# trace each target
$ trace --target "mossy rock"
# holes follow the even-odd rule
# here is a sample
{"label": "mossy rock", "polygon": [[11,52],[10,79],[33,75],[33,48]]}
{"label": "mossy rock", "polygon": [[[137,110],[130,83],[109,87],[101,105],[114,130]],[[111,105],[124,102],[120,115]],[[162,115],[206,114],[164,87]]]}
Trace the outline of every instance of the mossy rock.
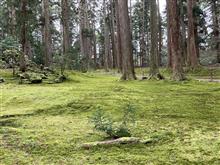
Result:
{"label": "mossy rock", "polygon": [[21,79],[30,79],[30,74],[27,72],[23,73],[18,74],[18,77]]}
{"label": "mossy rock", "polygon": [[62,75],[61,75],[53,81],[56,83],[61,83],[65,81],[67,79],[66,76]]}
{"label": "mossy rock", "polygon": [[1,76],[0,78],[0,83],[6,82],[5,81]]}
{"label": "mossy rock", "polygon": [[21,80],[20,83],[22,84],[26,83],[24,84],[37,84],[42,83],[43,78],[45,78],[45,75],[37,73],[29,72],[24,72],[26,73],[19,74],[20,80]]}
{"label": "mossy rock", "polygon": [[55,71],[52,69],[48,67],[45,67],[44,66],[43,71],[47,73],[55,74]]}
{"label": "mossy rock", "polygon": [[42,79],[43,79],[41,74],[38,74],[34,73],[30,75],[30,79],[29,79],[32,84],[37,84],[42,83]]}

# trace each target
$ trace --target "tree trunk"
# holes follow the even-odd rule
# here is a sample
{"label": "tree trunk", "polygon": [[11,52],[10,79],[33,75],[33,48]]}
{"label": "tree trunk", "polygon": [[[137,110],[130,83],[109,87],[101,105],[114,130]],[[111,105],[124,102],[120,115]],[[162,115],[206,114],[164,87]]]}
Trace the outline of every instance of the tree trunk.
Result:
{"label": "tree trunk", "polygon": [[84,69],[89,70],[90,68],[90,56],[91,42],[89,36],[88,38],[88,33],[90,33],[90,30],[88,16],[88,12],[87,1],[85,0],[80,0],[79,8],[80,22],[80,43],[81,55],[84,59]]}
{"label": "tree trunk", "polygon": [[70,39],[69,24],[69,5],[68,0],[61,0],[62,6],[61,4],[62,8],[62,17],[63,33],[63,53],[65,56],[68,52],[70,47]]}
{"label": "tree trunk", "polygon": [[105,48],[104,61],[104,65],[105,71],[107,71],[108,72],[110,67],[109,65],[110,63],[109,59],[110,61],[109,55],[110,57],[110,39],[109,35],[110,31],[109,24],[109,18],[107,16],[107,11],[106,2],[107,1],[103,0],[103,5],[104,9],[103,7],[104,13],[104,38],[105,38],[104,42]]}
{"label": "tree trunk", "polygon": [[[172,58],[171,43],[171,31],[170,33],[171,25],[171,19],[169,14],[168,13],[172,12],[172,8],[171,10],[169,7],[169,2],[170,4],[169,0],[166,1],[167,5],[167,35],[168,41],[167,39],[168,43],[168,47],[167,45],[168,49],[168,65],[167,67],[171,69],[172,69],[172,65],[173,67],[172,62]],[[169,11],[170,9],[171,11]]]}
{"label": "tree trunk", "polygon": [[162,36],[163,38],[162,34],[163,36],[162,31],[162,20],[160,12],[160,4],[159,0],[157,0],[158,8],[157,6],[158,16],[158,66],[161,66],[162,64],[162,52],[163,40]]}
{"label": "tree trunk", "polygon": [[182,58],[180,44],[179,40],[180,34],[180,21],[179,10],[178,12],[179,7],[177,3],[177,0],[172,0],[167,4],[168,8],[168,13],[169,21],[170,25],[168,30],[170,31],[170,45],[172,57],[172,70],[173,72],[172,79],[177,81],[181,81],[185,79],[183,72],[182,62]]}
{"label": "tree trunk", "polygon": [[111,5],[111,27],[110,25],[111,29],[110,27],[111,31],[111,40],[112,50],[113,64],[113,68],[117,68],[115,67],[118,66],[117,61],[117,54],[116,56],[117,52],[116,47],[116,41],[115,43],[116,39],[115,34],[116,33],[115,28],[115,14],[114,5],[114,1],[112,0],[110,1]]}
{"label": "tree trunk", "polygon": [[25,72],[26,70],[26,65],[25,56],[26,56],[28,52],[27,51],[27,20],[26,22],[27,14],[27,2],[28,4],[27,0],[21,0],[21,21],[22,19],[21,24],[21,41],[22,49],[22,53],[20,57],[20,71]]}
{"label": "tree trunk", "polygon": [[142,19],[141,31],[140,38],[140,66],[142,67],[146,66],[146,60],[147,56],[146,58],[147,54],[146,49],[147,49],[146,40],[146,33],[145,28],[146,26],[145,21],[146,23],[145,18],[146,20],[145,14],[146,10],[145,9],[145,0],[143,0],[142,3],[143,3],[142,8],[143,6]]}
{"label": "tree trunk", "polygon": [[44,18],[43,27],[43,39],[44,55],[44,65],[47,67],[49,67],[51,63],[52,59],[51,54],[51,41],[50,24],[50,17],[49,6],[49,2],[50,1],[46,0],[41,1],[43,2],[43,7],[42,9]]}
{"label": "tree trunk", "polygon": [[194,21],[193,10],[194,7],[196,2],[195,0],[188,0],[188,8],[187,6],[188,14],[188,41],[187,46],[188,66],[192,68],[193,69],[197,67],[198,65],[198,54],[196,42],[195,25]]}
{"label": "tree trunk", "polygon": [[9,12],[10,24],[9,30],[10,28],[10,33],[14,38],[16,35],[16,13],[15,4],[14,6],[13,2],[9,8]]}
{"label": "tree trunk", "polygon": [[161,77],[159,73],[158,60],[158,20],[157,5],[156,0],[150,0],[150,22],[151,40],[151,44],[150,61],[150,68],[149,79],[157,78],[155,79],[157,79]]}
{"label": "tree trunk", "polygon": [[130,28],[130,24],[128,10],[128,1],[126,0],[118,0],[118,8],[120,27],[120,33],[121,41],[120,39],[122,54],[122,59],[123,57],[122,66],[122,75],[121,79],[124,80],[132,80],[136,79],[136,78],[134,70],[133,58],[132,51],[132,37]]}
{"label": "tree trunk", "polygon": [[121,44],[121,40],[120,27],[119,12],[118,0],[115,0],[115,4],[116,18],[116,29],[117,33],[115,39],[116,37],[116,47],[118,67],[118,71],[122,73],[122,55]]}
{"label": "tree trunk", "polygon": [[215,42],[216,40],[215,47],[217,54],[217,62],[220,63],[220,31],[219,20],[220,14],[219,9],[217,5],[218,5],[217,2],[217,0],[212,0],[212,11],[213,27],[213,39]]}
{"label": "tree trunk", "polygon": [[186,66],[187,62],[187,44],[186,33],[185,18],[184,6],[183,1],[180,1],[180,13],[181,17],[180,21],[181,27],[181,35],[180,39],[181,47],[181,51],[183,59],[183,65]]}
{"label": "tree trunk", "polygon": [[97,64],[97,48],[96,43],[97,45],[96,40],[96,35],[95,22],[93,22],[93,48],[94,62],[94,66],[96,70]]}

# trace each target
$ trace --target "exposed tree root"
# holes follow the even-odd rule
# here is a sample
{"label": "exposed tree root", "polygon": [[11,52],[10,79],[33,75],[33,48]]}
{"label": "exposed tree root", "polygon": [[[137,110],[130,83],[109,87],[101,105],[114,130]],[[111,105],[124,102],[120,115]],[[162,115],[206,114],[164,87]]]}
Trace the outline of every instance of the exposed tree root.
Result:
{"label": "exposed tree root", "polygon": [[164,80],[166,78],[164,76],[159,73],[155,73],[157,74],[150,74],[148,78],[148,80],[154,79],[157,80]]}
{"label": "exposed tree root", "polygon": [[121,137],[123,138],[113,139],[115,140],[100,141],[88,143],[85,143],[80,146],[81,148],[88,149],[99,146],[109,146],[116,145],[131,144],[145,144],[153,142],[153,139],[149,139],[143,140],[139,138],[135,137]]}

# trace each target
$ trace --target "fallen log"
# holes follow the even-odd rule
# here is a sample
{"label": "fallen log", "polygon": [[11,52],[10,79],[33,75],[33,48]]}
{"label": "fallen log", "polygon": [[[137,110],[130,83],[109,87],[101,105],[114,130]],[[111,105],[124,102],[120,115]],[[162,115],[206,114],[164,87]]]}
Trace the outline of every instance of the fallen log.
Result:
{"label": "fallen log", "polygon": [[120,138],[111,140],[101,141],[86,143],[82,144],[80,147],[85,149],[89,149],[95,147],[102,146],[100,147],[105,146],[119,145],[128,144],[147,144],[153,142],[153,139],[145,139],[143,140],[139,138],[135,137],[124,137]]}

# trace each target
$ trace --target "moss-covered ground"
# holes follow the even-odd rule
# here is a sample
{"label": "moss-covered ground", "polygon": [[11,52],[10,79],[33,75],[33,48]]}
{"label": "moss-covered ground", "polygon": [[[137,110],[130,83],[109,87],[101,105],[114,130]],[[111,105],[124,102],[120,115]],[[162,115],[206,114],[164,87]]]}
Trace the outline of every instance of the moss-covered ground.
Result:
{"label": "moss-covered ground", "polygon": [[[195,73],[189,73],[192,80],[178,83],[167,80],[161,81],[118,81],[118,77],[111,74],[105,74],[101,72],[96,72],[84,74],[75,72],[68,72],[69,80],[64,83],[60,84],[20,85],[16,81],[11,79],[11,73],[7,71],[1,71],[1,76],[6,78],[6,83],[0,84],[1,90],[0,133],[0,165],[29,164],[34,164],[38,165],[45,164],[85,165],[87,164],[132,165],[177,164],[220,165],[220,83],[199,82],[192,79],[196,76],[208,76],[210,72],[202,70]],[[101,105],[106,112],[115,117],[116,121],[122,114],[122,107],[127,99],[136,106],[137,116],[137,120],[136,124],[132,129],[132,136],[143,138],[152,138],[157,139],[152,143],[146,144],[136,144],[102,147],[97,147],[87,150],[79,148],[80,144],[87,142],[99,141],[105,138],[104,134],[94,131],[92,126],[88,121],[88,117],[95,111],[97,106]],[[164,74],[170,74],[164,70]],[[220,75],[218,70],[216,76]],[[136,71],[141,74],[141,70]]]}

